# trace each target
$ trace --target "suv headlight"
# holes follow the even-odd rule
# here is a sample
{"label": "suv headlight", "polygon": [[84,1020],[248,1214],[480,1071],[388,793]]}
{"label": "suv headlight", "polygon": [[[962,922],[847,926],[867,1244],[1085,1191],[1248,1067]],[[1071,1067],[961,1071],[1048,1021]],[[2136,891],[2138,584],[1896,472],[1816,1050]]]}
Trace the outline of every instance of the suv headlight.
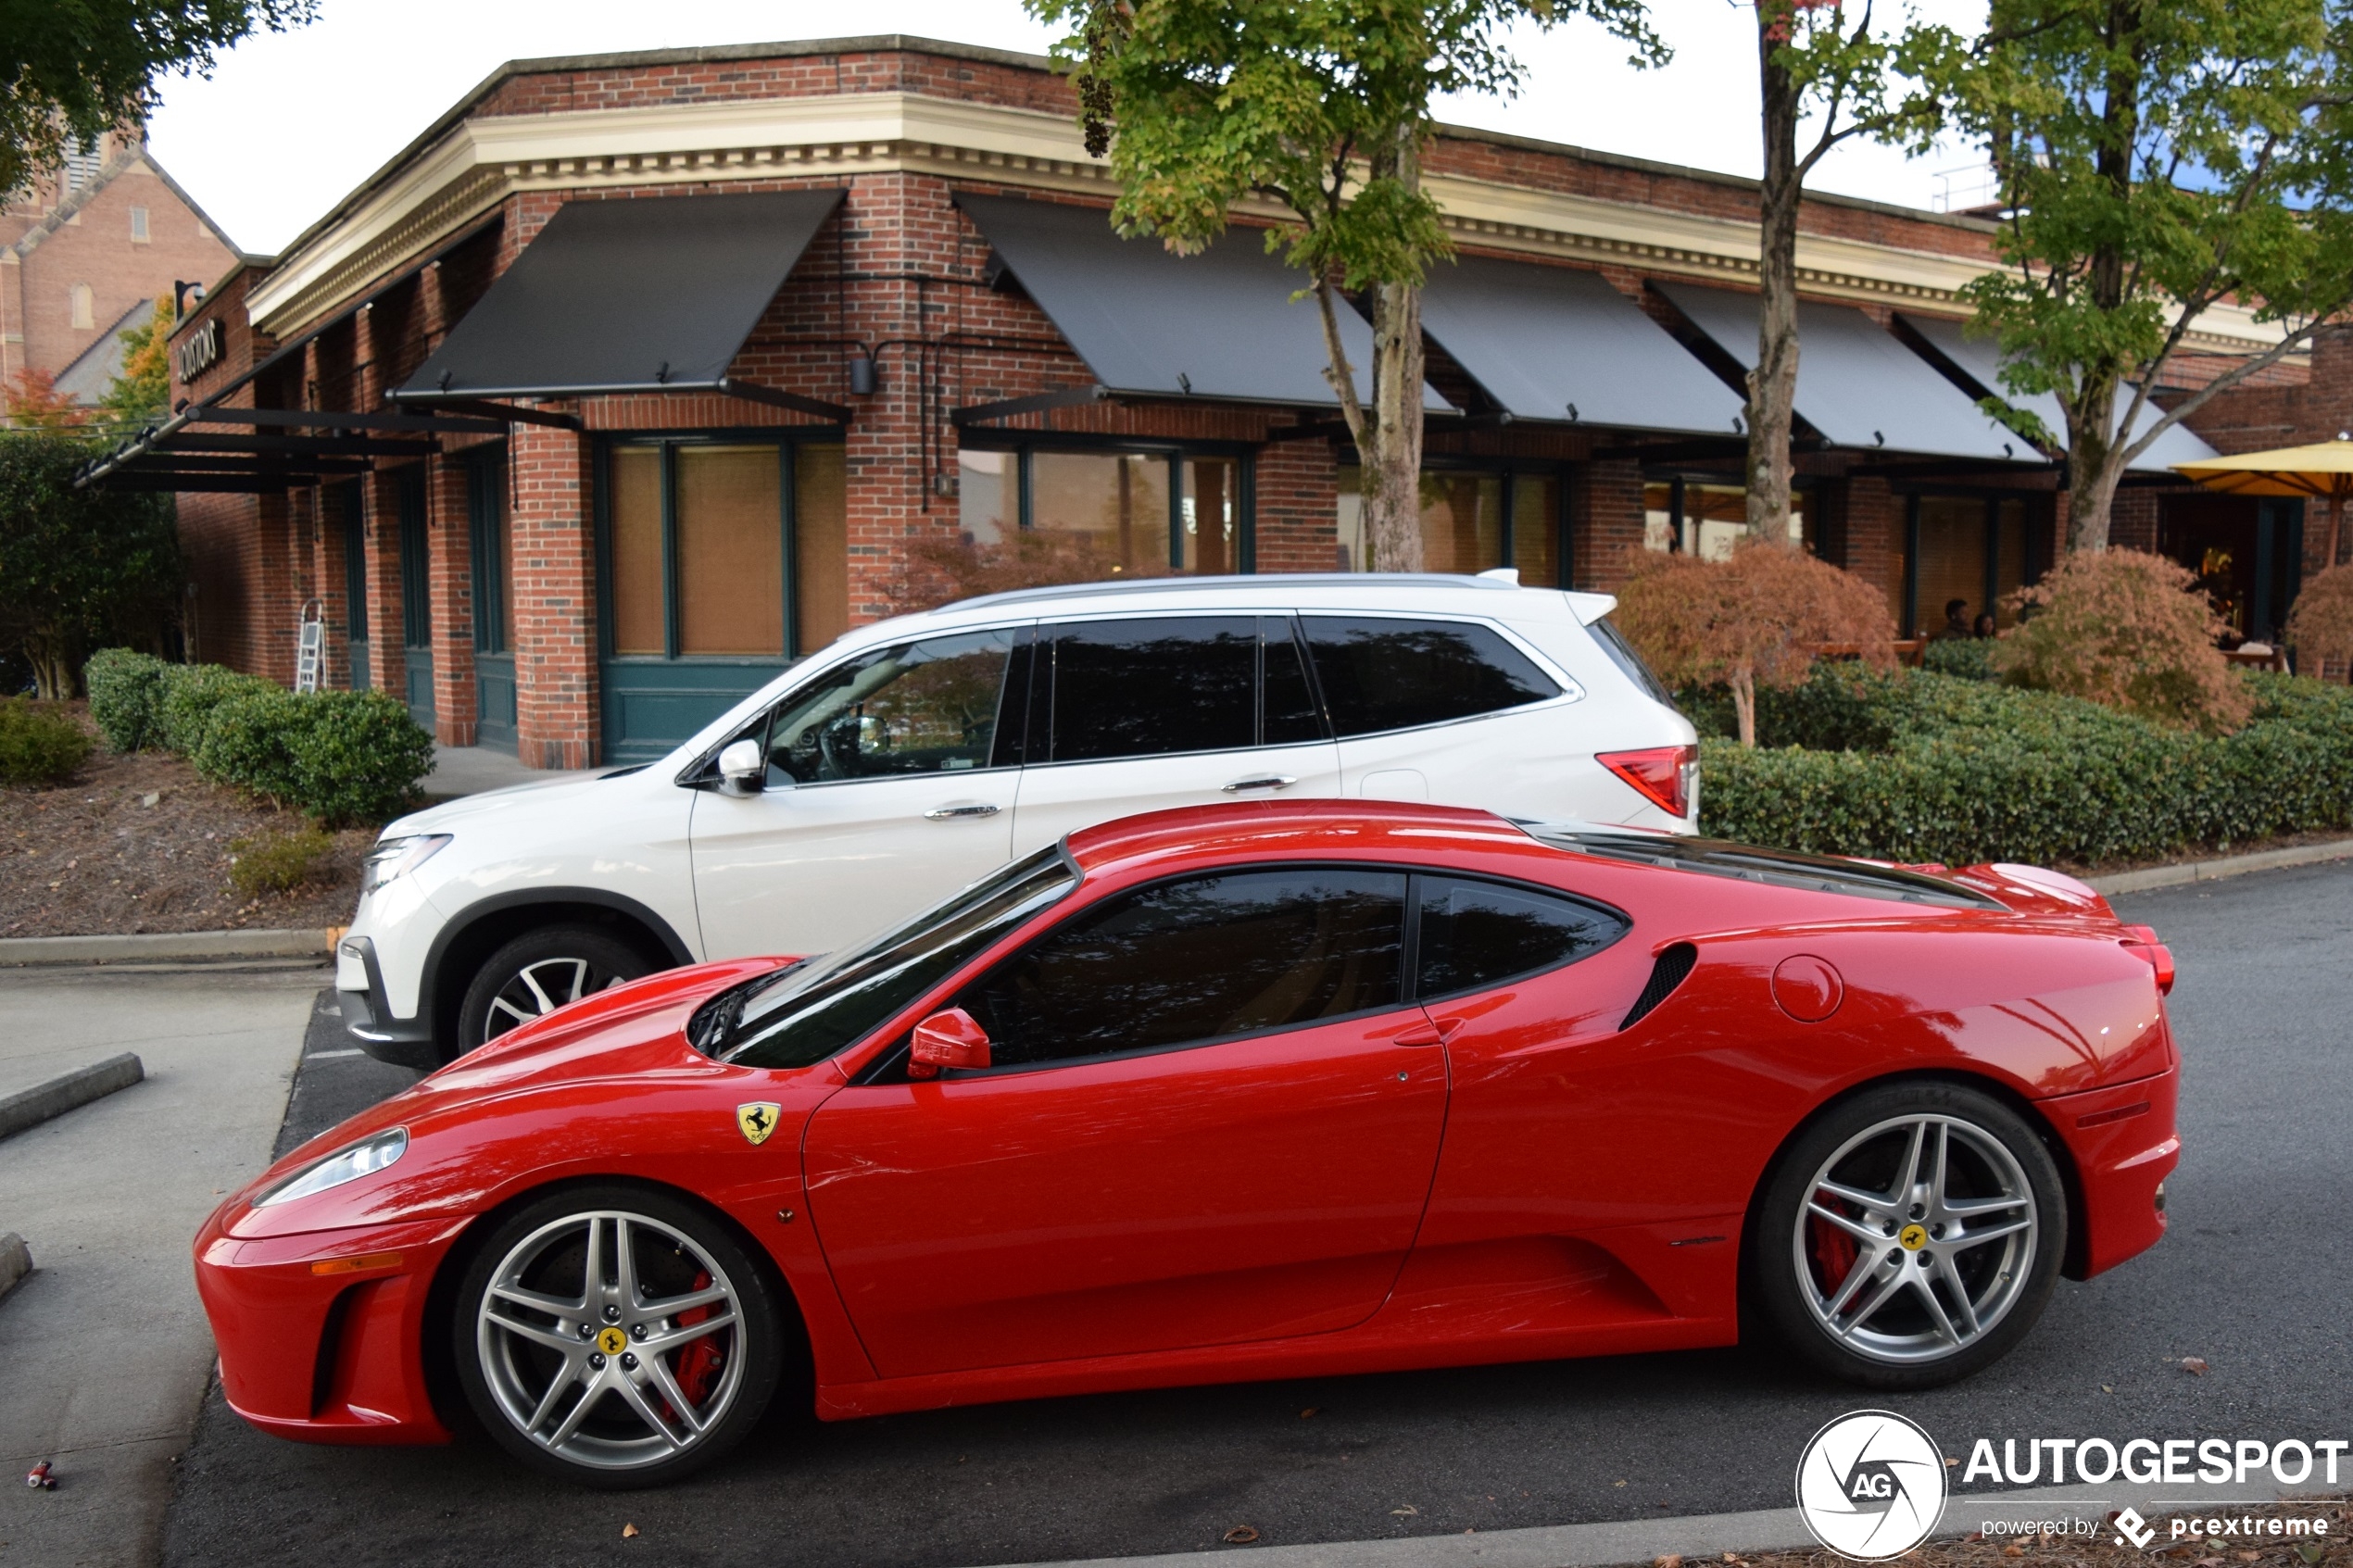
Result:
{"label": "suv headlight", "polygon": [[344,1185],[388,1167],[401,1157],[409,1142],[407,1128],[395,1128],[355,1144],[317,1162],[252,1201],[255,1209],[313,1195]]}
{"label": "suv headlight", "polygon": [[364,859],[362,872],[362,893],[367,895],[416,869],[452,841],[452,834],[438,834],[384,838],[378,841]]}

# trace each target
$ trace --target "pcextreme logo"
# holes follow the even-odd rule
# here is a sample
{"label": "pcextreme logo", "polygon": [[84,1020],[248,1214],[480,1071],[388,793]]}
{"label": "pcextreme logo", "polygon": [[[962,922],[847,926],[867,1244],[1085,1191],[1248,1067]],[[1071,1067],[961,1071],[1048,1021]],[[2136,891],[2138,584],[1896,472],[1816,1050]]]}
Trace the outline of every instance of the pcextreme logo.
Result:
{"label": "pcextreme logo", "polygon": [[1946,1499],[1945,1467],[1939,1449],[1920,1426],[1899,1414],[1880,1411],[1861,1411],[1843,1415],[1823,1426],[1806,1446],[1796,1471],[1798,1510],[1810,1532],[1830,1550],[1856,1561],[1876,1562],[1898,1557],[1929,1537],[1942,1515]]}

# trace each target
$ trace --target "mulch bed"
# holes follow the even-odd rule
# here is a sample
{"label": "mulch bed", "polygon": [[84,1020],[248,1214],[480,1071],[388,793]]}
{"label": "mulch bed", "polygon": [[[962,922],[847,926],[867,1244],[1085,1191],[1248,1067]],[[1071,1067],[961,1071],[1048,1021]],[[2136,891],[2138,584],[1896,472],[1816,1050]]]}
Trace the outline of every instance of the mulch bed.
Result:
{"label": "mulch bed", "polygon": [[[2207,1514],[2171,1510],[2148,1520],[2158,1534],[2145,1551],[2121,1544],[2107,1520],[2095,1537],[1981,1538],[1929,1543],[1894,1561],[1925,1568],[2036,1568],[2062,1564],[2071,1568],[2353,1568],[2353,1509],[2342,1498],[2272,1505],[2215,1506]],[[2175,1539],[2171,1521],[2196,1517],[2213,1524],[2215,1514],[2230,1520],[2267,1520],[2276,1515],[2326,1522],[2326,1535],[2298,1538],[2230,1534]],[[1657,1559],[1653,1568],[1855,1568],[1852,1561],[1827,1551],[1752,1553],[1705,1557]]]}
{"label": "mulch bed", "polygon": [[150,753],[117,756],[100,746],[69,784],[47,789],[0,788],[0,938],[258,928],[319,928],[347,922],[357,900],[360,859],[375,834],[367,829],[340,832],[311,883],[291,891],[247,899],[230,881],[234,841],[294,833],[308,825],[303,818],[199,778],[191,765],[177,757]]}

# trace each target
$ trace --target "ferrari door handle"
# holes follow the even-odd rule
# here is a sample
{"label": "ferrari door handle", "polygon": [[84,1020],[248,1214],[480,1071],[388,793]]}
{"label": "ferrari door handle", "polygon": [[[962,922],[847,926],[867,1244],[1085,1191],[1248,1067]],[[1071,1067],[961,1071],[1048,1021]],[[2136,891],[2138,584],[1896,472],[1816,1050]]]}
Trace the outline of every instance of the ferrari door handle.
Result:
{"label": "ferrari door handle", "polygon": [[938,821],[969,818],[986,818],[999,813],[1000,807],[988,803],[967,803],[937,807],[925,811],[924,815],[926,820]]}
{"label": "ferrari door handle", "polygon": [[1423,1047],[1443,1044],[1450,1041],[1460,1030],[1466,1021],[1458,1017],[1445,1017],[1411,1025],[1392,1038],[1400,1046]]}
{"label": "ferrari door handle", "polygon": [[1296,776],[1265,775],[1236,780],[1222,786],[1222,793],[1235,793],[1247,790],[1265,789],[1279,790],[1297,783]]}

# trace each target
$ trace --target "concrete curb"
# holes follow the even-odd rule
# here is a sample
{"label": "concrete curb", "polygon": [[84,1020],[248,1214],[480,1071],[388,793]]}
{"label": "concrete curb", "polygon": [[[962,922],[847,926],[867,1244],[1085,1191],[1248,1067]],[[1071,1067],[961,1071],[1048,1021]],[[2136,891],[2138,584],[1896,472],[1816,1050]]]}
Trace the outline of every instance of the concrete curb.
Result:
{"label": "concrete curb", "polygon": [[145,1068],[136,1054],[123,1053],[0,1099],[0,1138],[19,1132],[142,1081]]}
{"label": "concrete curb", "polygon": [[[1248,1548],[1244,1558],[1232,1548],[1195,1552],[1028,1564],[1026,1568],[1208,1568],[1214,1563],[1246,1561],[1277,1568],[1607,1568],[1611,1565],[1650,1563],[1671,1553],[1692,1562],[1728,1553],[1819,1549],[1794,1507],[1723,1514],[1511,1529],[1461,1535]],[[2147,1516],[2185,1508],[2246,1507],[2250,1497],[2212,1504],[2183,1499],[2183,1486],[2147,1486],[2113,1482],[2104,1486],[2047,1487],[1993,1494],[1965,1494],[1949,1498],[1931,1538],[1957,1538],[1996,1523],[2004,1535],[2020,1534],[2036,1521],[2069,1526],[2063,1537],[2082,1542],[2106,1533],[2106,1512],[2130,1506]],[[2256,1487],[2252,1500],[2268,1503],[2308,1491]]]}
{"label": "concrete curb", "polygon": [[0,1298],[4,1298],[33,1270],[29,1248],[21,1236],[14,1233],[0,1235]]}
{"label": "concrete curb", "polygon": [[2344,839],[2177,864],[2083,879],[2104,897],[2149,890],[2266,870],[2353,858],[2353,839]]}
{"label": "concrete curb", "polygon": [[283,957],[325,958],[332,951],[331,932],[326,929],[274,929],[0,939],[0,967],[54,964],[109,963],[124,961],[274,958]]}

